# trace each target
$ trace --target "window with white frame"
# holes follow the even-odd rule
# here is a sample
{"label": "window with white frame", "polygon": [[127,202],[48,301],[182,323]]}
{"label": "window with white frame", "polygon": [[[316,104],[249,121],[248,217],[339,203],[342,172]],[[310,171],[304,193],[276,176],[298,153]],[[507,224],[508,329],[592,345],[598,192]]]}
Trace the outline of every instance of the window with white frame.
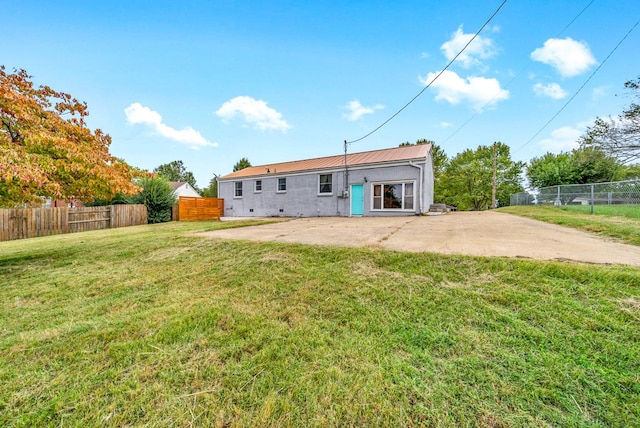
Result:
{"label": "window with white frame", "polygon": [[241,197],[242,197],[243,190],[242,181],[236,181],[238,182],[234,182],[235,188],[234,197],[240,198]]}
{"label": "window with white frame", "polygon": [[278,178],[277,183],[277,192],[286,192],[286,178]]}
{"label": "window with white frame", "polygon": [[332,194],[332,174],[320,174],[319,177],[319,188],[318,193],[321,194]]}
{"label": "window with white frame", "polygon": [[398,182],[396,183],[381,183],[372,185],[373,191],[372,210],[414,210],[414,182]]}
{"label": "window with white frame", "polygon": [[262,191],[262,180],[255,180],[254,187],[254,192],[256,192],[257,193]]}

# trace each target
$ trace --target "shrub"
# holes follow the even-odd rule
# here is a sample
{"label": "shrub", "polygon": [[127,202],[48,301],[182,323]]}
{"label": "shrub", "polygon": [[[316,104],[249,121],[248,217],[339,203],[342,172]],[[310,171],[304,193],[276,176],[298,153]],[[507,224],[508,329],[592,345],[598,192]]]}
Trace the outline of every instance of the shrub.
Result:
{"label": "shrub", "polygon": [[132,203],[142,204],[146,205],[148,212],[148,223],[156,223],[167,222],[171,220],[171,208],[176,202],[176,198],[170,186],[169,181],[161,177],[145,177],[135,183],[143,189],[140,193],[130,198]]}

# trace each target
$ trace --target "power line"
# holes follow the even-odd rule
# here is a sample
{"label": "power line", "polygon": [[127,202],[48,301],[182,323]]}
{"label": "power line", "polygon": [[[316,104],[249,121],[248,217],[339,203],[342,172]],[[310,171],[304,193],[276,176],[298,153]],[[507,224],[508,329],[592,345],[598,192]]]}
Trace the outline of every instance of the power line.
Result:
{"label": "power line", "polygon": [[435,82],[455,61],[477,37],[482,31],[493,19],[507,2],[507,0],[503,0],[499,7],[495,11],[466,44],[462,49],[430,82],[415,96],[394,114],[376,128],[360,138],[350,141],[345,140],[345,145],[361,141],[376,132],[392,120],[411,104]]}
{"label": "power line", "polygon": [[514,153],[522,149],[530,143],[553,121],[573,100],[607,61],[618,48],[627,38],[640,23],[639,19],[624,36],[615,46],[598,66],[585,81],[574,93],[569,99],[540,129],[525,143],[514,152]]}
{"label": "power line", "polygon": [[[476,117],[489,105],[501,94],[499,92],[493,97],[479,109],[479,111],[475,113],[470,117],[442,142],[442,145],[452,138],[459,132]],[[560,36],[595,2],[595,0],[591,0],[560,32],[556,33],[556,38]],[[505,85],[505,89],[509,88],[514,81],[518,79],[527,68],[531,65],[532,61],[530,61]]]}
{"label": "power line", "polygon": [[557,37],[558,37],[564,33],[583,13],[595,2],[595,0],[591,0],[578,14],[574,19],[567,24],[556,36]]}

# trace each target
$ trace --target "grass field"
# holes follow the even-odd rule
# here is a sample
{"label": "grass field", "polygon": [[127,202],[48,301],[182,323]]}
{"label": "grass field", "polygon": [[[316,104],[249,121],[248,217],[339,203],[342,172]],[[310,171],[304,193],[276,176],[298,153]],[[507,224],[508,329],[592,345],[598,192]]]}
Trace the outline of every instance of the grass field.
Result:
{"label": "grass field", "polygon": [[[594,215],[601,216],[627,217],[629,218],[640,219],[640,204],[631,204],[627,205],[619,204],[615,205],[594,205]],[[566,206],[559,207],[560,210],[585,214],[591,214],[591,206],[587,205],[568,205]]]}
{"label": "grass field", "polygon": [[390,251],[212,240],[194,236],[192,232],[230,226],[229,222],[150,225],[0,243],[0,426],[468,426],[491,427],[538,426],[640,426],[640,271],[633,268],[394,252]]}
{"label": "grass field", "polygon": [[640,246],[640,205],[604,205],[597,206],[594,215],[590,214],[589,206],[565,206],[561,207],[543,206],[515,206],[500,208],[499,211],[531,218],[547,222],[575,228],[595,233],[627,243]]}

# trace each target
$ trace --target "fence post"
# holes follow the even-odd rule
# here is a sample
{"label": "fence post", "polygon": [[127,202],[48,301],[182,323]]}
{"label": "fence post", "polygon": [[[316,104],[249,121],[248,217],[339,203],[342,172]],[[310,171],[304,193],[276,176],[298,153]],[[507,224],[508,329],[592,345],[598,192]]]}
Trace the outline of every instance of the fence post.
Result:
{"label": "fence post", "polygon": [[590,188],[591,192],[591,214],[594,214],[594,206],[595,202],[594,191],[594,184],[591,184]]}
{"label": "fence post", "polygon": [[110,205],[110,211],[109,209],[110,215],[109,228],[113,228],[114,226],[114,214],[115,208],[114,210],[114,205]]}

